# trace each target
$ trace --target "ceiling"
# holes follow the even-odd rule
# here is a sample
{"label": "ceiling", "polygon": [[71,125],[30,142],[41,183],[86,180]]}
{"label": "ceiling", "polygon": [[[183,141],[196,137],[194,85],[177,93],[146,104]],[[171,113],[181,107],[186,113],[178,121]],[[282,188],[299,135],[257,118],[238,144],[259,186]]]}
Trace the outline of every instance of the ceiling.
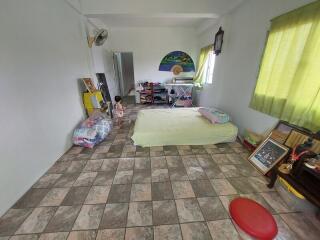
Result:
{"label": "ceiling", "polygon": [[108,28],[148,27],[189,27],[201,29],[205,26],[215,24],[220,17],[238,7],[244,0],[159,0],[88,0],[80,0],[82,11],[88,18],[102,23]]}
{"label": "ceiling", "polygon": [[113,14],[106,14],[98,17],[98,19],[104,23],[108,27],[166,27],[192,27],[196,28],[205,20],[210,19],[214,19],[217,17],[210,17],[212,18],[200,16],[195,17],[185,16],[147,16],[135,15]]}

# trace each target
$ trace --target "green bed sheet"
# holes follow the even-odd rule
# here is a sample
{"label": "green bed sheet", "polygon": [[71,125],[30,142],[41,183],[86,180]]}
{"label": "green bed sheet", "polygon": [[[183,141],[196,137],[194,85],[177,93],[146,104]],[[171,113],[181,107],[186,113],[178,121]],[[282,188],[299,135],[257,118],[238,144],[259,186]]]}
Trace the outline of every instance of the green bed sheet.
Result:
{"label": "green bed sheet", "polygon": [[172,109],[148,109],[139,111],[134,128],[134,132],[132,139],[135,145],[147,147],[154,146],[181,145],[201,145],[212,144],[235,141],[237,135],[238,129],[236,126],[231,123],[219,124],[212,124],[199,113],[197,108],[174,108]]}

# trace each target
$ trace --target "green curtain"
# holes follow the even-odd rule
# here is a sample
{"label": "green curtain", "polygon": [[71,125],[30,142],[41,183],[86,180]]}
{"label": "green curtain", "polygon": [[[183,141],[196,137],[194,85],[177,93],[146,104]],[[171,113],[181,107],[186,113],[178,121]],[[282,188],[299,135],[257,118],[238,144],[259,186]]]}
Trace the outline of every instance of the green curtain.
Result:
{"label": "green curtain", "polygon": [[205,80],[205,75],[207,70],[206,67],[206,62],[209,56],[210,51],[212,51],[213,47],[213,45],[208,45],[208,46],[201,48],[201,49],[198,62],[196,75],[195,75],[194,79],[194,83],[198,86],[202,86]]}
{"label": "green curtain", "polygon": [[271,27],[262,61],[255,91],[250,104],[252,108],[262,112],[297,125],[305,127],[314,131],[320,130],[320,2],[318,1],[280,16],[272,20]]}

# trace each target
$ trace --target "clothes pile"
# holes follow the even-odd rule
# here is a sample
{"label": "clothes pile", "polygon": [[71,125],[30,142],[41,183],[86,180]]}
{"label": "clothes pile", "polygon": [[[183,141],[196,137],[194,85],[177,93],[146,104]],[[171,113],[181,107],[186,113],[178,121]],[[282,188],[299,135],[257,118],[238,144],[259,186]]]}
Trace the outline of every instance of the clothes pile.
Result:
{"label": "clothes pile", "polygon": [[112,121],[101,113],[96,113],[88,118],[80,124],[79,125],[75,130],[73,136],[73,143],[76,145],[82,146],[83,147],[92,148],[97,144],[104,140],[108,134],[111,130],[112,126]]}

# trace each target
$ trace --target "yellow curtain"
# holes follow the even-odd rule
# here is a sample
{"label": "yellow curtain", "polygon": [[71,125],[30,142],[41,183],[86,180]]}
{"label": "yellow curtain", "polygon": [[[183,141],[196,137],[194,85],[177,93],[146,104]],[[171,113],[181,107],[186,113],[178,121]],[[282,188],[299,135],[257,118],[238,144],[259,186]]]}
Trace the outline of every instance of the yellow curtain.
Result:
{"label": "yellow curtain", "polygon": [[194,83],[199,86],[200,86],[204,83],[205,79],[206,66],[206,62],[209,56],[210,51],[213,49],[213,45],[208,45],[208,46],[201,48],[201,49],[198,62],[196,75],[195,75],[194,79]]}
{"label": "yellow curtain", "polygon": [[318,1],[280,16],[272,20],[271,28],[261,65],[256,87],[250,105],[254,109],[297,125],[305,127],[314,131],[320,130],[320,2]]}

